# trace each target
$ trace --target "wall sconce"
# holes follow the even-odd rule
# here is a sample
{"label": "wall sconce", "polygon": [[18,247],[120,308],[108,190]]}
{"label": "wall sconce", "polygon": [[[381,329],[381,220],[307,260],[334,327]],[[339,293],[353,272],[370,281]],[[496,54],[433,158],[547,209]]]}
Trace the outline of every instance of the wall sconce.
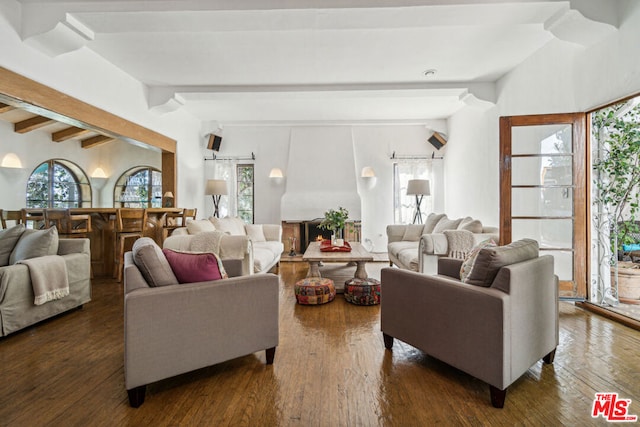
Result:
{"label": "wall sconce", "polygon": [[173,193],[170,191],[168,191],[164,193],[163,197],[165,201],[164,203],[164,207],[173,207],[173,203],[174,197]]}
{"label": "wall sconce", "polygon": [[214,207],[214,211],[213,216],[217,218],[219,217],[219,202],[222,195],[227,195],[228,191],[227,184],[225,180],[215,180],[208,180],[206,185],[205,192],[206,195],[211,195],[213,200]]}
{"label": "wall sconce", "polygon": [[369,166],[364,166],[361,172],[361,178],[366,188],[370,189],[374,187],[377,180],[374,169],[373,168]]}
{"label": "wall sconce", "polygon": [[284,178],[284,174],[280,168],[272,168],[270,172],[269,177],[271,181],[278,184],[282,182]]}
{"label": "wall sconce", "polygon": [[94,171],[91,176],[93,178],[107,178],[107,176],[105,172],[101,167],[97,167]]}
{"label": "wall sconce", "polygon": [[106,183],[108,178],[105,172],[101,167],[97,167],[93,172],[91,176],[91,181],[94,187],[99,190],[103,188]]}
{"label": "wall sconce", "polygon": [[3,158],[1,163],[0,164],[1,167],[5,168],[18,169],[22,169],[23,167],[21,161],[18,156],[14,153],[7,153]]}

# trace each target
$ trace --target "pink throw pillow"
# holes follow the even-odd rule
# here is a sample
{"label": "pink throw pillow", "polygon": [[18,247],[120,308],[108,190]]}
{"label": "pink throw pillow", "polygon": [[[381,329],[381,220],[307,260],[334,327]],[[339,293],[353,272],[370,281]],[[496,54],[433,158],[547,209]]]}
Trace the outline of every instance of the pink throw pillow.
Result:
{"label": "pink throw pillow", "polygon": [[215,280],[224,279],[228,278],[221,261],[214,253],[193,253],[179,252],[168,249],[163,249],[162,251],[167,259],[172,270],[180,284],[187,283],[192,283]]}

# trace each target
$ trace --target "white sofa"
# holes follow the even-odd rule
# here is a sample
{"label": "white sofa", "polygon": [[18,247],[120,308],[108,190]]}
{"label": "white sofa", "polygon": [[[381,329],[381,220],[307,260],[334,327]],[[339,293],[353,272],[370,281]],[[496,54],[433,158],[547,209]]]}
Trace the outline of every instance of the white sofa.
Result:
{"label": "white sofa", "polygon": [[465,253],[478,243],[491,238],[497,243],[499,238],[497,227],[484,226],[481,222],[470,217],[454,219],[450,219],[444,214],[431,213],[424,224],[396,225],[389,225],[386,230],[388,241],[387,247],[390,265],[395,265],[400,268],[428,274],[436,274],[438,258],[444,256],[463,257]]}
{"label": "white sofa", "polygon": [[229,217],[220,219],[212,217],[208,219],[189,221],[186,227],[177,228],[163,243],[164,248],[182,251],[212,251],[218,254],[222,260],[230,276],[235,276],[269,272],[273,268],[278,267],[284,247],[282,241],[282,227],[278,224],[245,224],[241,219]]}

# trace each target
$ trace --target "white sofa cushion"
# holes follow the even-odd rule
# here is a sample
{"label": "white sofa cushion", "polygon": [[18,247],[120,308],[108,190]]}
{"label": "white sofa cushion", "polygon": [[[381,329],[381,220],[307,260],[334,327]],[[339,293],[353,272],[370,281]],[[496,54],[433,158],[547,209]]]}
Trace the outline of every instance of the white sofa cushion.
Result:
{"label": "white sofa cushion", "polygon": [[254,242],[265,242],[266,240],[262,224],[246,224],[245,227],[246,232],[250,239]]}
{"label": "white sofa cushion", "polygon": [[208,219],[214,224],[216,230],[227,232],[232,235],[246,235],[245,227],[245,223],[240,219],[235,217],[231,217],[219,218],[212,217]]}
{"label": "white sofa cushion", "polygon": [[202,232],[206,232],[215,231],[216,229],[212,222],[208,220],[204,219],[202,220],[189,220],[186,225],[189,234],[197,234]]}

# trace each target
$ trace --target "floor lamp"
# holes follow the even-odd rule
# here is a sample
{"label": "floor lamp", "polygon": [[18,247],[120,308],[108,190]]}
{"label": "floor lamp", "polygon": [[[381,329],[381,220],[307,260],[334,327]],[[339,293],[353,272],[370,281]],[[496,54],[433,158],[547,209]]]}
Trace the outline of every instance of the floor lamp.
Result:
{"label": "floor lamp", "polygon": [[214,211],[213,216],[217,218],[219,217],[219,205],[220,199],[222,195],[228,195],[227,185],[225,180],[217,180],[208,180],[206,185],[205,194],[212,196],[214,207]]}
{"label": "floor lamp", "polygon": [[416,207],[415,214],[413,220],[413,224],[422,224],[422,215],[420,207],[424,195],[430,195],[430,185],[429,180],[421,179],[408,180],[407,195],[415,195],[416,199]]}

